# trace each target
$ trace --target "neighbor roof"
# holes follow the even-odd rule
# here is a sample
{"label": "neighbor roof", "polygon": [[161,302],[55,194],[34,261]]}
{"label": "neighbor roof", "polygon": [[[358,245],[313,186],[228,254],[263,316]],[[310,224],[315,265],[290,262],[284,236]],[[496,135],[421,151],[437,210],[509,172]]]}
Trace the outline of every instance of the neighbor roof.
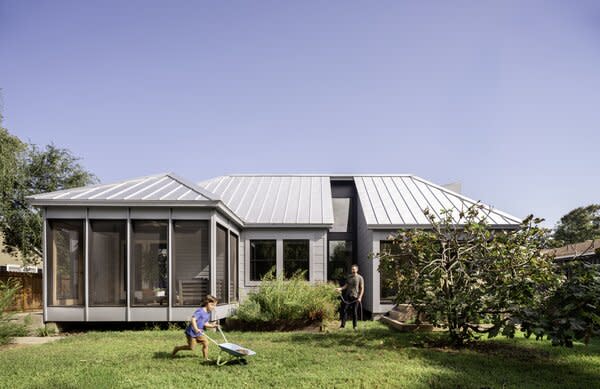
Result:
{"label": "neighbor roof", "polygon": [[200,201],[219,201],[218,197],[212,193],[171,173],[165,173],[147,176],[110,184],[103,184],[70,189],[35,195],[29,197],[32,204],[39,205],[89,203],[100,203],[104,205],[111,203],[162,202],[179,202]]}

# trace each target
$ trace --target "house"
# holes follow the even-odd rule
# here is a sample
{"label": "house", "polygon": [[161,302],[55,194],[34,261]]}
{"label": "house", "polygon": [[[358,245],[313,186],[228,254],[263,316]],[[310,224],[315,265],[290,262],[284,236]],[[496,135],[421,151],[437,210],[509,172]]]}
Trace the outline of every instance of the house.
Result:
{"label": "house", "polygon": [[[381,287],[377,259],[370,259],[369,255],[385,249],[389,236],[401,228],[427,228],[431,226],[423,210],[453,209],[454,215],[476,202],[458,193],[412,175],[232,175],[219,177],[195,184],[173,174],[158,174],[111,184],[98,185],[30,196],[29,201],[43,211],[44,227],[44,317],[46,321],[185,321],[207,293],[216,295],[220,302],[216,310],[216,319],[228,316],[249,291],[259,285],[261,277],[274,266],[277,275],[288,275],[303,269],[311,282],[336,281],[349,271],[351,264],[358,263],[366,284],[363,308],[376,315],[389,311],[393,306],[389,291]],[[520,223],[518,218],[489,207],[486,220],[495,228],[513,228]]]}
{"label": "house", "polygon": [[577,259],[585,261],[591,264],[600,264],[600,239],[595,239],[573,244],[569,244],[561,247],[545,250],[542,252],[555,258],[555,260],[563,262],[568,260]]}

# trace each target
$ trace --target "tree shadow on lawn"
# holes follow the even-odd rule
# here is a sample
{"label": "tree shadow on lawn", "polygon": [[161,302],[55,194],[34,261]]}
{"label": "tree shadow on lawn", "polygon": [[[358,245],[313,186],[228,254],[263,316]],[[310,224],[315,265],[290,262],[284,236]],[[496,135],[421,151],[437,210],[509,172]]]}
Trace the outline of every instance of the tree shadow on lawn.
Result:
{"label": "tree shadow on lawn", "polygon": [[296,333],[285,339],[276,339],[272,342],[292,342],[315,348],[325,348],[346,347],[345,352],[369,352],[369,349],[402,352],[410,359],[421,359],[426,366],[435,368],[427,378],[427,385],[433,387],[460,387],[462,382],[484,387],[508,386],[529,387],[597,387],[600,380],[600,369],[585,357],[598,354],[597,347],[576,346],[572,349],[556,349],[547,341],[536,345],[523,339],[515,340],[482,340],[458,349],[450,347],[444,341],[444,333],[419,334],[394,332],[383,327],[357,331],[342,330],[329,333]]}

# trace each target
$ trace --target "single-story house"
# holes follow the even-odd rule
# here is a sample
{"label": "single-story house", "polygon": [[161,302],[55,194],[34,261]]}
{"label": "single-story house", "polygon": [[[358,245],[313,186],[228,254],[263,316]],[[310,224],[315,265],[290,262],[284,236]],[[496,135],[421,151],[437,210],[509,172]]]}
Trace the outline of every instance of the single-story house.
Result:
{"label": "single-story house", "polygon": [[[301,175],[233,175],[218,177],[196,184],[172,174],[158,174],[111,184],[103,184],[30,196],[29,201],[42,210],[44,223],[44,317],[46,321],[185,321],[208,292],[217,296],[220,302],[215,313],[216,318],[228,317],[249,291],[259,285],[261,277],[273,267],[277,275],[286,276],[303,269],[309,282],[336,281],[348,273],[351,265],[357,262],[366,284],[363,308],[376,316],[393,308],[391,293],[381,286],[377,259],[368,257],[385,249],[391,234],[402,228],[427,228],[431,226],[423,210],[452,209],[455,214],[476,202],[461,194],[413,175],[367,175],[363,174]],[[490,207],[486,220],[495,228],[513,228],[521,222],[518,218]]]}
{"label": "single-story house", "polygon": [[596,239],[594,240],[588,240],[583,242],[571,244],[556,248],[544,250],[543,252],[554,257],[558,261],[566,261],[576,259],[585,261],[591,264],[600,264],[600,239]]}

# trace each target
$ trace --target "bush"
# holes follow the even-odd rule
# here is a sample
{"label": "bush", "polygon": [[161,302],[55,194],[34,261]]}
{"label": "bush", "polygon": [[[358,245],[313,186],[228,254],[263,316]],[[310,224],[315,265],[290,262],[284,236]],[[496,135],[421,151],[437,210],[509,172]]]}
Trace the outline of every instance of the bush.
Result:
{"label": "bush", "polygon": [[20,283],[16,280],[11,278],[4,282],[0,281],[0,344],[6,344],[15,336],[24,336],[28,334],[25,326],[11,321],[14,315],[13,313],[9,311],[13,306],[16,297],[21,288]]}
{"label": "bush", "polygon": [[234,318],[245,323],[258,325],[264,328],[286,328],[305,325],[326,320],[331,320],[335,316],[337,304],[337,294],[332,284],[321,284],[313,285],[306,281],[303,272],[294,274],[290,279],[275,278],[272,270],[262,280],[260,287],[256,292],[251,292],[247,300],[241,304]]}

